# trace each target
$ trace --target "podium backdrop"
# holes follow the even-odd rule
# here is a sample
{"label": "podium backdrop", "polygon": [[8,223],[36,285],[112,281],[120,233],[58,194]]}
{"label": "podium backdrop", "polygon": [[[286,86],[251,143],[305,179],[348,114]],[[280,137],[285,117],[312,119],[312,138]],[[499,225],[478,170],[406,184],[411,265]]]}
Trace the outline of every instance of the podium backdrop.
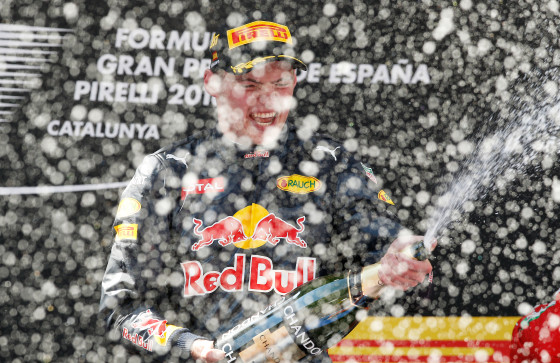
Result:
{"label": "podium backdrop", "polygon": [[[308,72],[299,72],[295,97],[297,105],[291,114],[290,123],[344,140],[346,146],[369,156],[369,165],[397,206],[399,217],[410,230],[424,234],[455,179],[475,178],[489,167],[480,149],[510,139],[515,150],[474,189],[451,215],[454,220],[437,231],[440,243],[433,256],[434,274],[433,285],[398,301],[398,308],[382,306],[370,313],[387,319],[409,317],[457,317],[489,319],[509,317],[506,333],[515,317],[527,313],[535,303],[549,300],[560,285],[559,215],[560,189],[558,158],[557,68],[560,62],[558,1],[505,3],[500,0],[486,4],[473,1],[378,1],[288,2],[201,1],[79,0],[71,1],[4,1],[0,6],[0,308],[0,360],[39,361],[106,361],[119,354],[119,349],[103,344],[104,325],[97,318],[100,285],[111,244],[113,220],[119,196],[144,156],[199,129],[215,126],[213,100],[202,88],[202,75],[210,62],[206,53],[213,30],[247,14],[272,14],[274,20],[290,24],[301,59],[309,65]],[[338,350],[337,359],[351,356]]]}

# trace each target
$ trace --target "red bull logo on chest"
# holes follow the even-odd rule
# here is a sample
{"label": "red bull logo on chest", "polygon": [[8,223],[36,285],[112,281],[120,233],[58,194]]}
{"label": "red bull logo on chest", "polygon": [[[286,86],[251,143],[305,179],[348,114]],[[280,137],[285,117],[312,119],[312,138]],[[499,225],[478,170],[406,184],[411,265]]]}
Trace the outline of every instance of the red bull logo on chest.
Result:
{"label": "red bull logo on chest", "polygon": [[[315,278],[316,268],[316,259],[309,257],[298,257],[295,270],[285,270],[275,269],[273,262],[269,257],[257,255],[250,255],[250,261],[246,261],[249,256],[242,254],[236,254],[233,263],[233,267],[228,267],[220,271],[203,271],[203,265],[198,261],[190,261],[181,263],[185,278],[184,296],[202,295],[214,292],[219,288],[225,291],[232,292],[241,291],[245,288],[251,291],[258,291],[265,292],[274,291],[279,294],[286,294],[302,284]],[[194,227],[192,232],[198,239],[191,245],[191,250],[195,252],[212,245],[225,247],[231,245],[243,249],[254,249],[267,244],[275,246],[282,242],[301,248],[307,248],[308,244],[301,236],[305,229],[305,216],[298,217],[293,224],[268,211],[263,207],[257,204],[253,204],[238,211],[232,216],[225,217],[214,223],[206,226],[201,219],[193,218]]]}
{"label": "red bull logo on chest", "polygon": [[228,267],[221,271],[204,271],[200,261],[190,261],[181,263],[185,278],[184,297],[213,293],[219,288],[227,292],[243,291],[244,287],[251,291],[267,292],[272,291],[283,295],[306,282],[314,280],[316,271],[316,259],[308,257],[298,257],[295,270],[285,270],[275,269],[272,260],[266,256],[252,255],[249,262],[248,277],[246,273],[247,256],[243,254],[235,254],[234,267]]}
{"label": "red bull logo on chest", "polygon": [[298,217],[295,225],[290,223],[277,216],[273,213],[269,213],[265,208],[257,204],[253,204],[244,208],[231,216],[226,217],[208,226],[203,226],[203,221],[193,217],[194,228],[192,233],[200,239],[191,245],[192,251],[197,251],[201,248],[212,245],[215,242],[222,246],[226,246],[232,244],[239,248],[245,249],[256,248],[268,243],[275,246],[282,241],[303,248],[307,248],[307,243],[299,236],[305,229],[305,216]]}

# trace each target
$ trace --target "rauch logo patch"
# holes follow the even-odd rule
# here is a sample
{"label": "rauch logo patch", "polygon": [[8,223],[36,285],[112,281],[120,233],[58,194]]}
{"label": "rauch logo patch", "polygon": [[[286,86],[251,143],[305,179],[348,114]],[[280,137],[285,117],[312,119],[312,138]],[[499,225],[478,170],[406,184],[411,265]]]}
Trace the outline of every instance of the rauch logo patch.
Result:
{"label": "rauch logo patch", "polygon": [[314,177],[308,176],[303,176],[295,174],[289,176],[283,176],[277,179],[277,187],[282,190],[298,194],[305,194],[316,191],[320,189],[322,185],[321,181]]}

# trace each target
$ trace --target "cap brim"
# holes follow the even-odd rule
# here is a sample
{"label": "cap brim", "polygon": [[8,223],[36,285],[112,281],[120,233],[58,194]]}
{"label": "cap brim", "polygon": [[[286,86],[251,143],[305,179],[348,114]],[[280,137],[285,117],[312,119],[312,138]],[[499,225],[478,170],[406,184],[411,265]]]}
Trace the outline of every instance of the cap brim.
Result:
{"label": "cap brim", "polygon": [[250,72],[256,65],[276,61],[283,61],[291,63],[293,68],[300,69],[306,71],[307,67],[305,63],[299,59],[288,55],[273,55],[269,56],[265,56],[257,57],[247,62],[236,64],[238,65],[226,67],[225,71],[232,73],[236,75],[244,74]]}

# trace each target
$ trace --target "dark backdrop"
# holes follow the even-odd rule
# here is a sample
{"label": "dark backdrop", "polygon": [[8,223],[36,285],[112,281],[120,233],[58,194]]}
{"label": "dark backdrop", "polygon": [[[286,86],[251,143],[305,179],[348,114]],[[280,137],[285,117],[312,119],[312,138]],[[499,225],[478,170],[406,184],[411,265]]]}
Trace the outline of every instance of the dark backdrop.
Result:
{"label": "dark backdrop", "polygon": [[[479,141],[521,118],[528,105],[546,108],[555,102],[556,68],[559,62],[557,2],[522,1],[505,5],[500,0],[487,4],[470,1],[381,1],[371,6],[359,0],[325,3],[317,1],[263,2],[254,6],[237,0],[187,2],[163,0],[146,5],[143,1],[113,0],[105,2],[78,0],[73,2],[20,0],[0,5],[0,65],[1,142],[0,287],[0,356],[32,360],[105,360],[111,352],[99,344],[105,328],[96,318],[100,287],[111,242],[111,227],[121,189],[110,183],[128,182],[143,156],[198,129],[214,126],[213,109],[201,92],[200,68],[183,76],[184,59],[202,60],[207,54],[193,49],[192,39],[223,24],[228,18],[257,11],[271,13],[277,20],[290,22],[303,60],[314,65],[296,88],[297,108],[292,112],[291,121],[357,144],[358,151],[368,156],[370,165],[396,203],[400,219],[414,232],[425,233],[438,201],[476,153]],[[437,231],[440,243],[433,256],[434,283],[421,304],[409,297],[398,301],[410,314],[435,315],[512,316],[526,312],[527,306],[549,299],[558,287],[558,210],[559,196],[556,138],[558,124],[552,112],[531,140],[553,140],[538,151],[527,144],[529,159],[502,169],[468,197],[473,201],[455,213],[456,221]],[[75,88],[97,82],[159,85],[161,90],[155,104],[101,101],[87,93],[75,99]],[[192,37],[189,49],[161,49],[116,47],[118,29],[163,30],[168,41],[172,31]],[[136,75],[102,74],[97,64],[104,53],[136,60],[176,59],[170,74],[151,75],[145,68]],[[105,121],[121,127],[136,124],[133,134],[127,128],[120,137],[107,137]],[[544,83],[553,89],[542,97]],[[470,170],[486,166],[475,161]],[[472,152],[459,152],[467,144]],[[29,50],[50,53],[20,53]],[[21,66],[41,65],[30,70]]]}

